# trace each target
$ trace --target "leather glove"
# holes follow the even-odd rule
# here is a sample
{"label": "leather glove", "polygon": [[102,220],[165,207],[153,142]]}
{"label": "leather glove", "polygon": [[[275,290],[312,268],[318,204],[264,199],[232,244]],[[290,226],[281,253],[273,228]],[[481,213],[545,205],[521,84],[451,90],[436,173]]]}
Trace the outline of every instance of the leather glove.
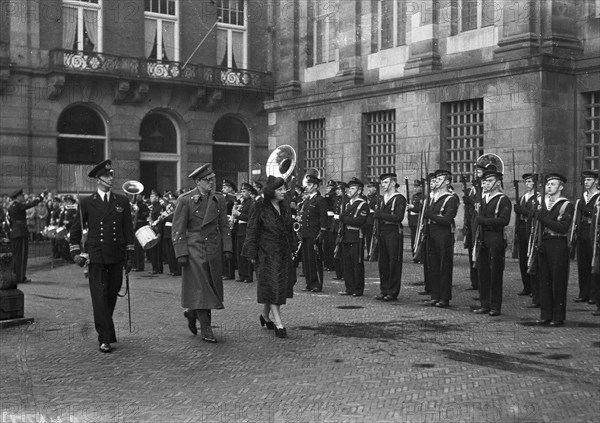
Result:
{"label": "leather glove", "polygon": [[86,262],[86,259],[80,255],[79,254],[75,254],[73,257],[74,262],[79,266],[83,268]]}
{"label": "leather glove", "polygon": [[231,260],[233,257],[233,253],[229,251],[225,251],[223,254],[224,258],[228,260]]}
{"label": "leather glove", "polygon": [[135,261],[135,255],[134,251],[127,251],[127,256],[125,268],[126,273],[131,273],[129,272],[133,269]]}
{"label": "leather glove", "polygon": [[179,264],[184,267],[188,266],[189,264],[189,260],[188,256],[180,256],[182,257],[178,257],[177,260],[178,264]]}

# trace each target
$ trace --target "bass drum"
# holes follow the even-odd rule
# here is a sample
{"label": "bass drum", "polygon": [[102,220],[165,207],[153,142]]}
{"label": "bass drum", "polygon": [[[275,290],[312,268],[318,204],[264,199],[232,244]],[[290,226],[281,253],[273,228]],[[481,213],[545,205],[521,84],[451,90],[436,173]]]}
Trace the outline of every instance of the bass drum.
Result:
{"label": "bass drum", "polygon": [[66,235],[67,235],[67,231],[66,227],[62,226],[58,228],[57,227],[55,239],[61,240],[65,239]]}
{"label": "bass drum", "polygon": [[160,238],[152,229],[150,225],[146,225],[138,229],[135,233],[136,237],[143,249],[147,250],[155,246],[159,242]]}
{"label": "bass drum", "polygon": [[42,232],[42,236],[52,239],[56,238],[56,232],[58,228],[56,225],[48,225],[50,226],[46,226]]}

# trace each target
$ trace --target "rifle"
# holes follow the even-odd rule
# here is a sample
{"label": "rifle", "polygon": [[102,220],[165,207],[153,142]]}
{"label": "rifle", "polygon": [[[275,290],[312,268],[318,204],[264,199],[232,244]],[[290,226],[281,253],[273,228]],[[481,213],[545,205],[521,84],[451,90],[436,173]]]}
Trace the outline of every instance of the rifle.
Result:
{"label": "rifle", "polygon": [[426,168],[426,173],[427,175],[423,184],[425,189],[423,190],[424,194],[423,205],[419,215],[417,230],[415,237],[415,242],[413,254],[413,259],[421,259],[423,244],[425,237],[427,226],[427,221],[424,217],[429,208],[430,204],[430,182],[429,175]]}
{"label": "rifle", "polygon": [[[480,242],[481,244],[480,235],[480,225],[476,225],[475,233],[473,238],[472,259],[473,264],[473,268],[477,269],[478,267],[477,263],[480,251]],[[476,198],[475,211],[473,218],[476,219],[478,215],[482,205],[482,191],[481,180],[478,178],[476,178],[475,183]]]}
{"label": "rifle", "polygon": [[578,199],[575,204],[575,208],[573,217],[571,225],[571,228],[568,240],[569,250],[569,255],[570,259],[574,259],[575,257],[578,239],[579,224],[581,217],[581,201],[582,200]]}
{"label": "rifle", "polygon": [[[463,225],[464,248],[470,248],[470,243],[472,243],[471,235],[472,237],[471,225],[472,217],[470,204],[468,208],[465,202],[465,215],[464,222],[468,222]],[[467,179],[465,174],[461,174],[460,178],[460,182],[463,187],[463,193],[465,197],[469,197],[469,191],[467,185]]]}
{"label": "rifle", "polygon": [[[371,240],[370,249],[368,253],[369,257],[369,261],[374,262],[378,261],[379,251],[378,243],[379,233],[379,219],[374,219],[373,228],[372,238]],[[376,188],[377,201],[376,204],[376,209],[379,209],[380,194],[379,193],[379,184],[375,182]]]}
{"label": "rifle", "polygon": [[336,238],[334,252],[334,259],[341,259],[341,251],[344,232],[344,226],[341,220],[341,217],[345,211],[346,207],[346,195],[343,191],[345,191],[342,189],[342,200],[340,208],[340,218],[338,222],[338,232]]}
{"label": "rifle", "polygon": [[596,200],[595,207],[595,213],[594,220],[593,245],[592,265],[591,274],[600,274],[600,247],[599,230],[598,226],[600,223],[600,202]]}
{"label": "rifle", "polygon": [[[514,230],[513,234],[512,257],[514,259],[518,258],[518,233],[519,219],[516,215]],[[515,192],[515,204],[519,204],[520,198],[518,181],[516,177],[516,168],[515,164],[514,149],[512,152],[513,176],[513,181]]]}
{"label": "rifle", "polygon": [[[527,273],[531,275],[536,275],[538,266],[538,251],[541,243],[543,230],[541,222],[534,217],[534,221],[532,224],[532,230],[529,237],[528,246],[528,252]],[[538,204],[538,193],[537,186],[538,182],[538,175],[533,175],[534,183],[534,210],[540,209],[545,210],[545,196],[542,194]],[[539,177],[543,179],[542,174]]]}

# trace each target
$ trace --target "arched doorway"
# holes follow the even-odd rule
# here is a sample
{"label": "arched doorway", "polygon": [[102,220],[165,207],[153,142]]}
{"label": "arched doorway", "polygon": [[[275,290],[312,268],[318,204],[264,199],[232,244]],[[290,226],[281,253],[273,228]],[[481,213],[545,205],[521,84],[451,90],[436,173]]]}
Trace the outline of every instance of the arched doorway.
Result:
{"label": "arched doorway", "polygon": [[92,166],[105,159],[107,155],[107,131],[104,119],[93,109],[84,105],[75,105],[64,110],[58,120],[57,129],[58,133],[57,144],[57,191],[62,193],[81,191],[90,192],[96,189],[95,183],[86,176]]}
{"label": "arched doorway", "polygon": [[147,115],[143,120],[140,127],[140,181],[144,186],[144,195],[149,195],[151,189],[155,189],[162,193],[179,189],[179,173],[180,161],[179,134],[173,121],[166,115],[154,112]]}
{"label": "arched doorway", "polygon": [[239,188],[240,183],[249,180],[249,156],[250,138],[249,133],[244,123],[239,119],[233,116],[226,116],[219,119],[215,125],[212,136],[214,142],[213,147],[213,164],[216,175],[216,189],[220,190],[223,179],[228,179],[236,182]]}

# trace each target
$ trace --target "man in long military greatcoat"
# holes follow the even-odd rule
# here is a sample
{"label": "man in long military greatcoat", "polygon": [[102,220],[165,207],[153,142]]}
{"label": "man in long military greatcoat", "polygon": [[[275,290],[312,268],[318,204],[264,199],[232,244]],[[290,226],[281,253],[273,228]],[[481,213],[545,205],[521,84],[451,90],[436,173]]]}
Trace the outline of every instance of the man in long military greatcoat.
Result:
{"label": "man in long military greatcoat", "polygon": [[92,169],[88,176],[96,179],[98,190],[90,196],[82,199],[70,230],[70,252],[76,264],[83,266],[86,261],[81,255],[82,226],[87,224],[88,234],[85,249],[89,256],[89,282],[94,316],[94,320],[101,352],[108,353],[112,351],[111,343],[117,342],[116,333],[113,320],[113,313],[116,305],[117,297],[122,285],[124,267],[128,274],[134,263],[134,235],[129,200],[124,196],[110,192],[114,181],[114,173],[111,160],[105,160]]}
{"label": "man in long military greatcoat", "polygon": [[227,207],[225,198],[213,190],[215,178],[211,163],[206,163],[195,170],[188,176],[196,183],[196,188],[182,195],[178,199],[173,219],[172,236],[175,254],[182,267],[182,306],[188,309],[184,314],[188,320],[188,327],[194,334],[196,330],[195,320],[200,320],[202,339],[207,342],[216,343],[211,327],[211,309],[224,309],[223,300],[223,287],[222,276],[223,254],[232,259],[232,242],[227,213]]}

